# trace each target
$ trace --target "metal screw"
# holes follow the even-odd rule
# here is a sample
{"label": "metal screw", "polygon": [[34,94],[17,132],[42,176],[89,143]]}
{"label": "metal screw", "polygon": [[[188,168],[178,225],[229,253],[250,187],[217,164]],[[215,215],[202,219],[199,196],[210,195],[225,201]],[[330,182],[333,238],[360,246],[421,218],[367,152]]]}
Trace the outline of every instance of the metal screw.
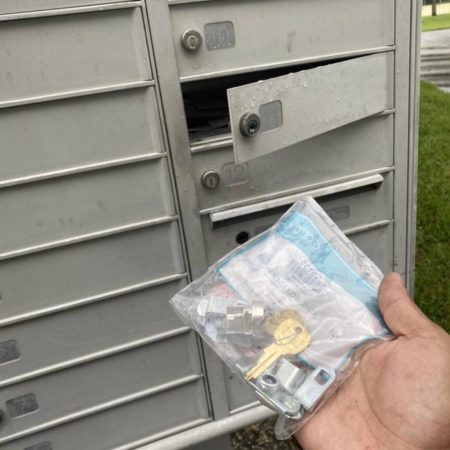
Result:
{"label": "metal screw", "polygon": [[240,129],[242,135],[246,137],[254,137],[258,132],[260,128],[260,119],[258,115],[253,113],[246,113],[241,117],[239,125]]}
{"label": "metal screw", "polygon": [[268,386],[274,386],[278,383],[276,378],[271,374],[267,373],[264,373],[261,377],[261,381],[267,385]]}
{"label": "metal screw", "polygon": [[262,374],[259,380],[258,380],[261,386],[267,394],[268,393],[273,393],[277,391],[278,389],[278,382],[277,378],[273,375],[269,373],[266,373]]}
{"label": "metal screw", "polygon": [[202,186],[208,189],[215,189],[218,185],[220,182],[221,178],[218,172],[211,170],[207,170],[202,174],[201,179]]}
{"label": "metal screw", "polygon": [[203,39],[201,35],[198,31],[191,29],[183,32],[181,39],[182,46],[187,50],[190,51],[196,51],[201,47],[203,40]]}

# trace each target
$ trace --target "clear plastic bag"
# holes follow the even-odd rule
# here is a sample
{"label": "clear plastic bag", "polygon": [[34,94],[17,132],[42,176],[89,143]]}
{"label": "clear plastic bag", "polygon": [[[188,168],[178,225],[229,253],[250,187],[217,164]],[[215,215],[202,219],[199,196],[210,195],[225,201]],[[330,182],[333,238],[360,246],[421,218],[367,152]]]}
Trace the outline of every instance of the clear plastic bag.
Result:
{"label": "clear plastic bag", "polygon": [[279,439],[287,438],[308,420],[353,370],[361,356],[361,350],[371,343],[392,337],[380,314],[377,303],[377,290],[383,275],[376,265],[345,236],[311,197],[305,197],[297,202],[268,230],[234,250],[211,267],[208,272],[173,297],[171,303],[184,322],[196,330],[236,375],[249,384],[261,401],[280,415],[274,431]]}

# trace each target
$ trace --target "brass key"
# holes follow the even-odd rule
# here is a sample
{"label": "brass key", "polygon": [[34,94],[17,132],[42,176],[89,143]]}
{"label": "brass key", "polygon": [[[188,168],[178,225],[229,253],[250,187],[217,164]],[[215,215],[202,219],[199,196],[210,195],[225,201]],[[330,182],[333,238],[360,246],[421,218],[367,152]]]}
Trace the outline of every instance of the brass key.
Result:
{"label": "brass key", "polygon": [[269,368],[276,360],[282,356],[293,355],[299,354],[307,348],[311,341],[311,336],[304,326],[300,314],[294,310],[284,310],[269,318],[264,325],[266,329],[274,338],[274,342],[266,348],[256,364],[246,373],[245,378],[249,380],[257,378]]}

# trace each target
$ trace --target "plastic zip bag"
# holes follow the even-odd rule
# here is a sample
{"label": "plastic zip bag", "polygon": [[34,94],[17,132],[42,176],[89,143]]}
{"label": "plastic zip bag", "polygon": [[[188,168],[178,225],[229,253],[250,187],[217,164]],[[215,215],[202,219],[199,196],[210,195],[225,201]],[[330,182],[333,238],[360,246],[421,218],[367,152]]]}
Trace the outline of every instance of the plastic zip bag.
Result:
{"label": "plastic zip bag", "polygon": [[379,312],[377,301],[377,291],[383,275],[376,265],[348,239],[311,197],[305,197],[294,204],[271,228],[234,250],[211,267],[208,272],[174,296],[170,302],[184,322],[196,330],[230,368],[237,375],[251,387],[261,401],[280,415],[274,431],[278,438],[288,438],[314,414],[332,393],[349,375],[361,358],[361,350],[369,344],[392,337]]}

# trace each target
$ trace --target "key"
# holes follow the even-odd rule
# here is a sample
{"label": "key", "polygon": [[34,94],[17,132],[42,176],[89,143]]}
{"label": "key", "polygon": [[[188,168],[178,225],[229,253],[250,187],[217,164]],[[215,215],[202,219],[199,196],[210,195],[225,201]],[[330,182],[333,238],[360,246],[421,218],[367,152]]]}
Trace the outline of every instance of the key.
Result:
{"label": "key", "polygon": [[300,315],[297,311],[291,310],[283,310],[269,318],[265,324],[265,328],[274,338],[274,342],[265,349],[262,355],[254,366],[246,373],[245,378],[249,380],[257,378],[282,356],[295,355],[300,353],[306,349],[311,341],[311,336],[304,326]]}
{"label": "key", "polygon": [[253,368],[248,371],[245,377],[248,380],[259,377],[263,373],[281,356],[294,355],[298,354],[305,350],[311,341],[311,336],[304,326],[300,314],[292,310],[284,310],[270,317],[266,322],[265,328],[274,338],[274,342],[264,350],[262,355]]}

